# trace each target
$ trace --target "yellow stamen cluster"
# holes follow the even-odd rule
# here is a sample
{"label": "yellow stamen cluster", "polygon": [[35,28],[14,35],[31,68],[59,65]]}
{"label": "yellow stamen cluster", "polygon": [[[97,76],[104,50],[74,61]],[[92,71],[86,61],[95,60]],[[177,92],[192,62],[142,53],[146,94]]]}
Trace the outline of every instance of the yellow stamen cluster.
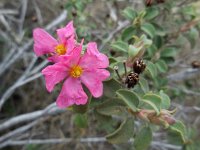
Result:
{"label": "yellow stamen cluster", "polygon": [[83,70],[80,66],[76,65],[72,67],[70,71],[70,76],[76,78],[80,77],[83,72]]}
{"label": "yellow stamen cluster", "polygon": [[55,52],[59,55],[64,55],[66,52],[67,50],[65,46],[66,45],[60,44],[55,47]]}

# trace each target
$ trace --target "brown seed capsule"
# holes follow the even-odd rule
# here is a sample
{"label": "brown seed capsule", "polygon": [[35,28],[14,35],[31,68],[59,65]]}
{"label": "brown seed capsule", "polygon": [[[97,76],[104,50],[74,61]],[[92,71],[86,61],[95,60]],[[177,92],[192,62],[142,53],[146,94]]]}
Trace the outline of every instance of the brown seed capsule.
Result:
{"label": "brown seed capsule", "polygon": [[164,0],[156,0],[158,4],[159,3],[164,3],[166,1]]}
{"label": "brown seed capsule", "polygon": [[126,78],[125,83],[126,84],[128,88],[132,88],[138,83],[139,79],[139,75],[137,73],[131,72],[131,74],[130,72]]}
{"label": "brown seed capsule", "polygon": [[133,69],[135,73],[139,74],[143,72],[145,70],[146,66],[146,65],[143,61],[142,59],[136,59],[133,65]]}
{"label": "brown seed capsule", "polygon": [[195,60],[195,62],[194,60],[191,64],[193,68],[200,68],[200,61]]}
{"label": "brown seed capsule", "polygon": [[145,3],[147,7],[148,5],[148,7],[152,5],[153,4],[153,0],[146,0]]}

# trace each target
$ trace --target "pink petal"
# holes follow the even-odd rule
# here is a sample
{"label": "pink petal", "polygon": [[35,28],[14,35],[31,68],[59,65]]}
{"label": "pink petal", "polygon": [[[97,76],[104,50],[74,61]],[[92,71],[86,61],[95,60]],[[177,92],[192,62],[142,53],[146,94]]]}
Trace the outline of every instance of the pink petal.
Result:
{"label": "pink petal", "polygon": [[102,53],[100,53],[97,47],[97,44],[94,42],[89,42],[87,46],[87,52],[89,55],[93,55],[97,57],[101,63],[99,67],[102,68],[107,68],[109,65],[109,61],[107,56]]}
{"label": "pink petal", "polygon": [[85,68],[107,68],[109,64],[109,61],[107,56],[103,54],[98,51],[96,43],[92,42],[88,43],[87,47],[87,51],[83,57],[82,58],[80,62],[81,66],[83,66]]}
{"label": "pink petal", "polygon": [[61,63],[56,63],[56,64],[48,66],[44,69],[43,68],[42,73],[45,77],[46,85],[47,90],[50,92],[53,90],[54,86],[63,80],[68,76],[68,70],[67,66]]}
{"label": "pink petal", "polygon": [[63,108],[65,108],[74,104],[79,105],[83,105],[87,103],[87,100],[88,98],[86,94],[83,90],[80,80],[77,78],[73,78],[69,77],[64,83],[61,91],[56,101],[58,107]]}
{"label": "pink petal", "polygon": [[81,57],[82,45],[78,45],[80,46],[76,46],[73,50],[70,55],[64,55],[61,57],[59,57],[60,61],[61,61],[66,64],[71,67],[78,64],[80,60]]}
{"label": "pink petal", "polygon": [[106,64],[108,64],[108,60],[106,60],[105,64],[103,61],[105,60],[100,60],[99,57],[93,56],[95,55],[90,55],[86,53],[85,53],[83,57],[81,59],[79,64],[84,68],[87,69],[96,69],[105,68],[109,65]]}
{"label": "pink petal", "polygon": [[53,37],[44,30],[40,28],[36,28],[36,30],[35,28],[33,32],[34,44],[34,51],[37,56],[39,56],[53,52],[55,47],[58,43]]}
{"label": "pink petal", "polygon": [[75,30],[73,25],[73,21],[70,21],[65,27],[57,30],[57,34],[59,38],[59,41],[62,43],[66,43],[66,39],[70,38],[71,36],[74,40],[75,36]]}
{"label": "pink petal", "polygon": [[76,46],[75,41],[73,38],[69,38],[66,43],[67,50],[66,54],[70,54],[73,50],[75,47]]}
{"label": "pink petal", "polygon": [[103,86],[102,81],[109,77],[110,75],[110,74],[107,70],[103,69],[95,69],[97,70],[84,71],[81,77],[80,77],[82,82],[83,82],[90,91],[91,93],[94,97],[98,97],[102,96],[103,92]]}

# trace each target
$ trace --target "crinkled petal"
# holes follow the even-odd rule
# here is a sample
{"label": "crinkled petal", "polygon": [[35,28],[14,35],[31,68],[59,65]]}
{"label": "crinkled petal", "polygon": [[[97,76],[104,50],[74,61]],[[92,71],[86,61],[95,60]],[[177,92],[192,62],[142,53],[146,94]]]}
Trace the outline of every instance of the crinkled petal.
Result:
{"label": "crinkled petal", "polygon": [[69,77],[64,83],[61,91],[58,97],[56,102],[58,107],[63,108],[69,107],[70,106],[74,104],[79,105],[83,105],[87,103],[87,100],[88,98],[82,87],[80,80],[81,79],[75,78],[73,78]]}
{"label": "crinkled petal", "polygon": [[109,65],[107,65],[108,61],[106,60],[105,64],[103,61],[105,60],[98,59],[100,58],[94,55],[90,55],[86,53],[85,53],[83,57],[81,59],[79,64],[85,69],[98,69],[105,68]]}
{"label": "crinkled petal", "polygon": [[34,46],[34,51],[37,56],[39,56],[53,52],[55,47],[58,43],[53,37],[44,30],[40,28],[36,28],[36,30],[35,28],[33,32]]}
{"label": "crinkled petal", "polygon": [[62,57],[58,57],[61,59],[59,60],[66,64],[71,67],[75,65],[78,65],[81,57],[82,45],[78,45],[80,46],[76,46],[70,54],[71,55],[63,55]]}
{"label": "crinkled petal", "polygon": [[69,38],[66,43],[66,46],[67,50],[66,54],[71,54],[71,53],[74,49],[76,45],[75,40],[73,38]]}
{"label": "crinkled petal", "polygon": [[107,56],[103,54],[98,51],[96,43],[92,42],[91,42],[89,43],[88,43],[87,47],[87,51],[81,59],[80,63],[83,68],[107,68],[109,64],[109,61]]}
{"label": "crinkled petal", "polygon": [[56,64],[48,66],[42,70],[42,74],[45,76],[46,86],[47,89],[50,93],[53,90],[54,86],[63,80],[68,76],[68,70],[69,70],[67,66],[65,64],[61,63],[56,63]]}
{"label": "crinkled petal", "polygon": [[97,44],[94,42],[89,42],[87,46],[87,52],[89,55],[93,55],[96,56],[101,63],[99,64],[99,68],[107,68],[109,65],[109,61],[107,56],[102,53],[100,53],[97,47]]}
{"label": "crinkled petal", "polygon": [[98,97],[102,96],[103,92],[103,86],[102,81],[103,81],[109,77],[110,75],[110,74],[107,70],[103,69],[95,69],[97,70],[84,71],[84,72],[80,78],[81,78],[81,80],[89,90],[94,97]]}
{"label": "crinkled petal", "polygon": [[74,40],[75,36],[75,30],[73,25],[73,21],[70,21],[64,28],[58,29],[57,30],[57,34],[60,42],[62,43],[66,43],[66,39],[71,38],[73,38]]}

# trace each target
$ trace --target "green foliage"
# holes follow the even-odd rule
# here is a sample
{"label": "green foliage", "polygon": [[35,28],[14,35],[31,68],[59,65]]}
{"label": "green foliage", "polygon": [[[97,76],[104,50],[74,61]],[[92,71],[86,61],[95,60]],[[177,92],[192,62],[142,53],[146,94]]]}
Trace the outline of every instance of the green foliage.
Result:
{"label": "green foliage", "polygon": [[144,95],[142,99],[145,104],[148,104],[144,106],[146,106],[147,109],[149,105],[151,107],[156,111],[157,115],[160,114],[161,104],[162,100],[160,96],[152,93],[148,93]]}
{"label": "green foliage", "polygon": [[175,124],[171,125],[169,129],[170,131],[169,133],[170,137],[170,141],[175,143],[176,144],[184,144],[186,141],[185,137],[186,135],[186,131],[185,126],[181,121],[177,121]]}
{"label": "green foliage", "polygon": [[74,123],[77,127],[82,128],[86,128],[87,126],[87,116],[84,114],[76,114],[74,117]]}
{"label": "green foliage", "polygon": [[161,90],[159,93],[162,100],[161,103],[161,108],[164,109],[168,109],[170,106],[170,99],[168,95],[163,92],[165,91]]}
{"label": "green foliage", "polygon": [[114,42],[111,46],[115,51],[123,52],[127,53],[128,49],[128,44],[122,41],[118,41]]}
{"label": "green foliage", "polygon": [[133,147],[137,150],[147,150],[147,149],[149,146],[152,140],[152,132],[150,127],[143,127],[136,136],[134,140],[134,142]]}
{"label": "green foliage", "polygon": [[98,106],[96,110],[97,110],[97,112],[103,115],[109,116],[114,115],[121,115],[125,110],[126,109],[122,106],[126,106],[125,105],[120,99],[114,98],[116,99],[110,99],[104,102]]}
{"label": "green foliage", "polygon": [[139,104],[139,96],[135,93],[132,91],[121,89],[116,92],[117,94],[124,102],[128,107],[132,109],[132,111],[137,112],[138,110],[137,108]]}
{"label": "green foliage", "polygon": [[106,136],[106,138],[109,142],[113,144],[117,144],[127,142],[132,136],[133,138],[133,133],[134,127],[133,120],[129,119],[127,119],[123,121],[117,130],[116,130],[112,133]]}
{"label": "green foliage", "polygon": [[164,60],[161,60],[161,59],[157,61],[156,64],[157,69],[162,73],[166,73],[168,69],[168,67]]}
{"label": "green foliage", "polygon": [[[115,131],[108,135],[106,137],[109,142],[114,144],[125,143],[134,138],[133,149],[140,150],[146,150],[150,146],[152,139],[152,133],[147,116],[156,114],[151,122],[152,129],[159,130],[166,122],[168,129],[166,131],[169,136],[169,143],[179,144],[189,150],[193,148],[193,144],[187,145],[187,137],[184,124],[176,119],[175,120],[172,111],[170,111],[171,99],[178,90],[174,88],[171,93],[168,90],[168,80],[166,76],[171,68],[169,64],[174,61],[177,55],[181,50],[181,45],[179,41],[189,42],[189,43],[193,49],[199,37],[199,30],[197,26],[194,22],[198,19],[197,15],[198,11],[195,5],[190,5],[178,7],[176,1],[169,0],[162,4],[155,3],[151,7],[147,7],[140,11],[132,7],[126,7],[121,14],[124,19],[128,20],[129,24],[118,32],[117,36],[112,39],[111,44],[108,48],[103,50],[105,52],[114,52],[106,54],[110,56],[109,61],[110,62],[109,69],[111,73],[110,79],[104,82],[104,90],[103,95],[98,102],[92,102],[89,104],[91,109],[94,109],[95,116],[100,123],[100,127],[107,131],[109,133],[115,129],[113,124],[116,124],[120,121],[113,119],[116,117],[121,119],[127,117]],[[133,69],[133,63],[138,58],[143,58],[146,65],[145,71],[139,74],[139,78],[133,89],[128,89],[125,83],[127,76]],[[78,11],[78,17],[80,17],[84,25],[85,18],[82,15],[86,3],[81,1],[82,2],[72,3],[67,7],[76,8]],[[87,35],[88,29],[86,24],[86,27],[76,30],[84,37],[91,38],[91,35]],[[137,127],[134,128],[133,118],[138,118],[139,125],[143,125],[144,120],[147,126],[141,128],[139,132]],[[84,117],[77,116],[79,124],[84,124]],[[114,71],[114,66],[118,66],[118,72],[121,78],[118,77]],[[123,65],[124,60],[126,65],[126,73]],[[96,29],[96,25],[89,28],[93,28]],[[138,114],[141,112],[146,112],[143,114]],[[154,125],[161,126],[155,128]],[[164,116],[170,118],[161,118]],[[189,27],[190,27],[185,29],[182,27]],[[132,114],[132,118],[128,116]],[[181,94],[177,93],[176,96]]]}
{"label": "green foliage", "polygon": [[144,23],[141,27],[141,31],[142,30],[152,38],[155,36],[156,32],[156,30],[152,24],[148,23]]}
{"label": "green foliage", "polygon": [[124,12],[122,12],[125,17],[130,20],[134,20],[136,17],[137,16],[137,12],[130,7],[128,7],[124,10],[122,11]]}
{"label": "green foliage", "polygon": [[149,74],[152,78],[156,78],[157,74],[157,69],[156,65],[149,61],[148,62],[146,69]]}
{"label": "green foliage", "polygon": [[159,11],[157,7],[150,7],[146,9],[146,16],[145,14],[144,19],[149,20],[153,19],[159,15]]}

